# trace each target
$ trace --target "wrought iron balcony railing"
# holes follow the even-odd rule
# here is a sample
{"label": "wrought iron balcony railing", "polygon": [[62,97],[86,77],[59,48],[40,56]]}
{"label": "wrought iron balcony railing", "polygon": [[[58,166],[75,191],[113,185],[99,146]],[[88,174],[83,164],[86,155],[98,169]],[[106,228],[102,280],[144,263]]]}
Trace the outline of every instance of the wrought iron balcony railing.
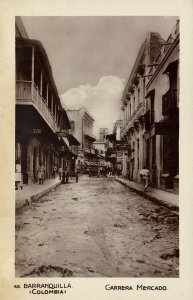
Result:
{"label": "wrought iron balcony railing", "polygon": [[38,88],[33,81],[23,81],[19,80],[17,81],[16,82],[16,104],[20,105],[33,105],[43,118],[53,131],[54,133],[58,131],[59,131],[59,127],[57,123],[56,119],[47,105],[45,100],[41,95]]}

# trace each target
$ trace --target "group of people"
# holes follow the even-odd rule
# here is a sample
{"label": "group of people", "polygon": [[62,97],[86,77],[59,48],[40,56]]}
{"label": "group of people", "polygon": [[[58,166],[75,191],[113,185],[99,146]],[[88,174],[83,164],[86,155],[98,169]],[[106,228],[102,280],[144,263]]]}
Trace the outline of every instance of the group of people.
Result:
{"label": "group of people", "polygon": [[[62,180],[64,179],[66,183],[68,181],[69,173],[67,168],[65,168],[64,171],[62,167],[60,167],[57,169],[57,167],[55,164],[52,167],[52,178],[54,178],[55,179],[57,175],[57,170],[58,170],[59,179]],[[43,182],[45,175],[45,168],[42,164],[42,162],[40,162],[37,172],[38,176],[39,184],[43,184]]]}
{"label": "group of people", "polygon": [[[37,172],[39,183],[39,184],[43,184],[43,183],[45,176],[45,170],[46,170],[42,163],[43,162],[40,162]],[[64,176],[65,172],[67,169],[66,167],[64,171],[62,167],[58,168],[58,170],[59,178],[61,181]],[[54,178],[55,179],[57,175],[57,166],[54,164],[52,167],[52,178]]]}
{"label": "group of people", "polygon": [[[15,189],[18,190],[20,186],[21,190],[23,188],[22,179],[21,165],[17,159],[15,167]],[[140,181],[143,182],[144,186],[144,189],[146,192],[149,185],[150,173],[147,167],[145,166],[140,172]],[[44,183],[45,173],[46,170],[41,161],[37,170],[37,176],[39,184],[41,185]],[[63,183],[67,183],[68,181],[69,176],[69,172],[67,168],[63,169],[61,166],[58,170],[59,178]],[[52,178],[55,178],[57,173],[57,168],[55,164],[52,167]],[[109,175],[112,175],[113,171],[110,167],[106,170]],[[117,172],[118,177],[120,177],[123,171],[118,169]],[[154,175],[153,178],[155,177]]]}
{"label": "group of people", "polygon": [[[15,190],[18,190],[19,188],[23,189],[23,180],[21,164],[20,164],[19,160],[16,160],[15,167]],[[34,173],[34,184],[37,180],[40,186],[44,184],[45,174],[46,169],[42,162],[40,162],[37,171],[35,175]],[[67,180],[68,182],[68,174],[67,167],[64,171],[61,166],[58,170],[59,178],[61,181],[64,177],[66,182]],[[57,166],[54,164],[52,167],[52,178],[54,178],[55,180],[57,173]]]}

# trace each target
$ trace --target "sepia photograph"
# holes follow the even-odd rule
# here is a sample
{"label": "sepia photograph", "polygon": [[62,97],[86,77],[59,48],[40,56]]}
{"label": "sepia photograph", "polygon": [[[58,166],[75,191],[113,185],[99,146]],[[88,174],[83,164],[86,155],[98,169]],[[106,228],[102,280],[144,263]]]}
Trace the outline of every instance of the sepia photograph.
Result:
{"label": "sepia photograph", "polygon": [[179,83],[180,16],[22,16],[16,15],[15,20],[15,278],[49,277],[150,278],[179,278],[179,261],[180,257],[179,234]]}

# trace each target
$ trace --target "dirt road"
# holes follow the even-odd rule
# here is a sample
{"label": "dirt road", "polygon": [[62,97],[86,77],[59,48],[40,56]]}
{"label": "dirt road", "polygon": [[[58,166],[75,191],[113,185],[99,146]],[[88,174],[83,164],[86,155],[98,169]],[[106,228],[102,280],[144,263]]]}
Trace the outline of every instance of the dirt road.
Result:
{"label": "dirt road", "polygon": [[83,175],[78,183],[72,182],[62,185],[42,198],[37,202],[18,211],[16,215],[16,276],[29,277],[41,276],[46,277],[127,277],[178,277],[178,263],[179,259],[178,238],[178,217],[164,208],[152,203],[121,185],[112,178],[90,178]]}

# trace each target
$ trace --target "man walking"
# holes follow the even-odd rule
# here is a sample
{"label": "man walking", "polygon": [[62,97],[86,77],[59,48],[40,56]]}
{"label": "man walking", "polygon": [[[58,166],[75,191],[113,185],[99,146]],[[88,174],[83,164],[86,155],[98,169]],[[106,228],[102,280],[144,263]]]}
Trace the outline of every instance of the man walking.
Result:
{"label": "man walking", "polygon": [[150,173],[146,166],[145,165],[144,170],[143,168],[140,172],[140,177],[142,178],[144,185],[144,191],[146,192],[149,185],[149,175]]}

